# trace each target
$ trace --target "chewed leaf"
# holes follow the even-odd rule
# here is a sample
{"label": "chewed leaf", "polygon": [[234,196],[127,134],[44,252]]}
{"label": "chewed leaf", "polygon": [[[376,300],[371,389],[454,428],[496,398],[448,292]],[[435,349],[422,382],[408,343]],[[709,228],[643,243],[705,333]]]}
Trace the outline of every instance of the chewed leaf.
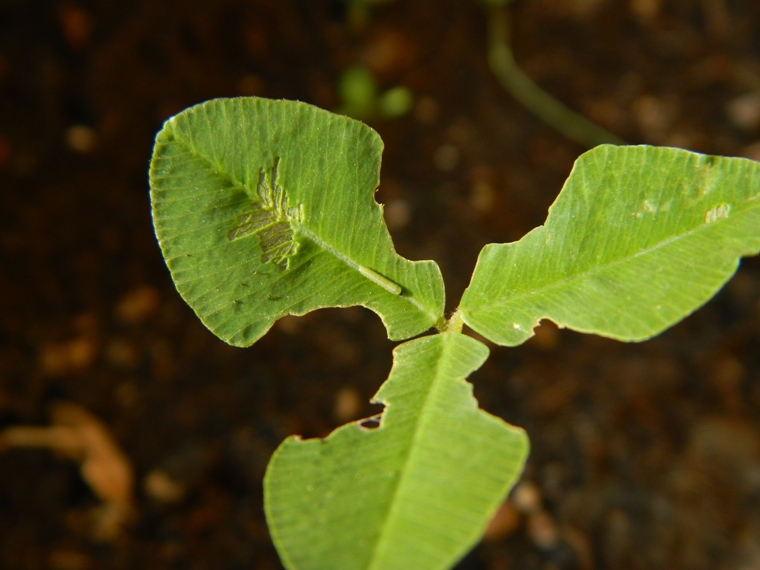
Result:
{"label": "chewed leaf", "polygon": [[178,290],[202,320],[221,339],[238,346],[248,346],[264,334],[276,319],[287,314],[300,315],[321,307],[363,305],[380,315],[392,339],[404,339],[424,331],[442,319],[444,295],[440,272],[434,261],[412,262],[397,256],[373,193],[378,185],[382,143],[377,133],[362,123],[302,103],[251,98],[213,100],[191,108],[168,120],[157,137],[151,167],[151,196],[156,234]]}
{"label": "chewed leaf", "polygon": [[333,570],[402,569],[426,570],[450,568],[480,537],[486,525],[520,474],[529,449],[525,432],[479,409],[465,377],[484,363],[489,351],[482,343],[460,334],[445,333],[410,341],[395,348],[392,373],[374,399],[387,405],[381,417],[342,426],[325,439],[303,441],[291,437],[276,450],[265,476],[265,507],[270,531],[285,566],[290,569],[325,568]]}
{"label": "chewed leaf", "polygon": [[737,269],[740,258],[760,252],[760,163],[744,159],[707,156],[677,149],[648,147],[617,147],[605,145],[581,155],[556,202],[552,205],[546,223],[515,243],[487,245],[481,253],[472,281],[461,302],[462,317],[469,326],[496,343],[513,346],[526,341],[541,318],[548,318],[565,327],[622,340],[644,340],[674,324],[708,301]]}
{"label": "chewed leaf", "polygon": [[277,183],[277,171],[278,157],[272,170],[271,181],[271,187],[267,183],[264,169],[260,170],[258,189],[259,202],[253,202],[251,213],[240,216],[238,223],[228,234],[228,240],[238,239],[252,234],[259,235],[259,246],[262,251],[261,259],[263,263],[272,262],[281,270],[285,270],[289,258],[296,253],[298,245],[294,238],[294,230],[293,223],[303,222],[303,209],[300,205],[295,208],[289,208],[286,193]]}

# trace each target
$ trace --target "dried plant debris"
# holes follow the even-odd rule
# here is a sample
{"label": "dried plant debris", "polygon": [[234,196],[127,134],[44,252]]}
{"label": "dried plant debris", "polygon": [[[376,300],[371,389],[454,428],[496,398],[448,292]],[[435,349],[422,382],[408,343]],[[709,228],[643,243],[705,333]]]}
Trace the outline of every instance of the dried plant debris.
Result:
{"label": "dried plant debris", "polygon": [[113,541],[121,535],[124,527],[133,518],[134,512],[133,492],[134,482],[133,468],[129,459],[117,444],[106,425],[85,409],[77,404],[61,402],[51,406],[51,427],[15,426],[0,432],[0,450],[16,447],[46,447],[80,463],[82,477],[102,503],[96,510],[91,529],[93,538],[104,541]]}

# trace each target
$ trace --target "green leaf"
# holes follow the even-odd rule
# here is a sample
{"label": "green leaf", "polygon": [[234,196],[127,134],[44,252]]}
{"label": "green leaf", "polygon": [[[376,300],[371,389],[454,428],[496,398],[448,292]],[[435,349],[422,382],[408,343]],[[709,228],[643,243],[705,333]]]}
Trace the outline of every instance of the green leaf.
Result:
{"label": "green leaf", "polygon": [[513,244],[488,244],[481,252],[472,280],[461,301],[462,318],[471,328],[498,344],[513,346],[526,341],[541,318],[553,319],[559,326],[627,341],[639,341],[652,337],[685,317],[710,299],[734,273],[742,256],[757,254],[760,249],[760,164],[746,159],[713,157],[671,148],[602,146],[587,152],[578,159],[559,197],[550,209],[546,223]]}
{"label": "green leaf", "polygon": [[363,305],[380,315],[392,339],[407,338],[431,328],[442,317],[444,298],[441,274],[435,262],[410,262],[397,255],[372,192],[378,187],[382,141],[375,131],[359,122],[298,102],[240,98],[213,100],[191,108],[168,120],[157,136],[150,172],[153,217],[157,238],[178,290],[208,328],[231,345],[248,346],[262,336],[277,318],[287,314],[300,315],[321,307]]}
{"label": "green leaf", "polygon": [[322,440],[287,439],[276,451],[268,467],[265,482],[265,505],[270,531],[284,564],[291,569],[361,570],[366,569],[440,569],[450,567],[479,539],[488,521],[521,472],[529,448],[524,431],[478,409],[471,387],[463,378],[482,365],[489,350],[475,339],[454,333],[444,333],[407,342],[394,350],[394,365],[389,378],[374,398],[386,406],[378,429],[366,429],[358,423],[343,426]]}

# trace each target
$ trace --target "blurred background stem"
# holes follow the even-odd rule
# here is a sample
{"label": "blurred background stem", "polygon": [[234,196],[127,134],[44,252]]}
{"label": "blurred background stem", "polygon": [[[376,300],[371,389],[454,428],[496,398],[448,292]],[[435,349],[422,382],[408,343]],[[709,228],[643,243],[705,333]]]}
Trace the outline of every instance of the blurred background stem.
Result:
{"label": "blurred background stem", "polygon": [[626,144],[622,139],[572,110],[546,92],[516,65],[510,45],[510,23],[507,5],[492,5],[487,8],[489,26],[488,61],[491,69],[505,89],[519,102],[546,123],[568,138],[584,146],[591,148],[603,143]]}

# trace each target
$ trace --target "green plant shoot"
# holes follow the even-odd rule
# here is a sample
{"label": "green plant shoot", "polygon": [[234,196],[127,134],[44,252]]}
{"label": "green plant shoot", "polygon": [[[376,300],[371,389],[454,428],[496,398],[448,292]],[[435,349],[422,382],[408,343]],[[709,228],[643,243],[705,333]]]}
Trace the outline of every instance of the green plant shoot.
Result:
{"label": "green plant shoot", "polygon": [[486,245],[459,308],[448,322],[443,319],[443,282],[434,261],[410,261],[397,256],[373,193],[378,188],[382,141],[372,129],[354,120],[296,102],[243,98],[214,100],[191,108],[168,120],[157,137],[150,172],[153,219],[159,243],[178,290],[208,328],[231,345],[248,346],[262,336],[276,319],[325,307],[365,306],[379,314],[392,340],[408,339],[435,327],[439,332],[396,346],[391,374],[373,400],[386,406],[375,429],[354,421],[321,440],[287,439],[274,454],[265,478],[265,509],[273,540],[287,569],[448,569],[475,544],[521,472],[529,449],[525,432],[479,409],[466,379],[489,355],[483,344],[462,334],[462,322],[495,343],[514,347],[528,339],[542,318],[565,327],[627,341],[645,340],[679,321],[710,299],[734,273],[741,257],[760,252],[760,164],[744,159],[710,157],[672,148],[599,146],[579,157],[545,224],[515,243]]}

